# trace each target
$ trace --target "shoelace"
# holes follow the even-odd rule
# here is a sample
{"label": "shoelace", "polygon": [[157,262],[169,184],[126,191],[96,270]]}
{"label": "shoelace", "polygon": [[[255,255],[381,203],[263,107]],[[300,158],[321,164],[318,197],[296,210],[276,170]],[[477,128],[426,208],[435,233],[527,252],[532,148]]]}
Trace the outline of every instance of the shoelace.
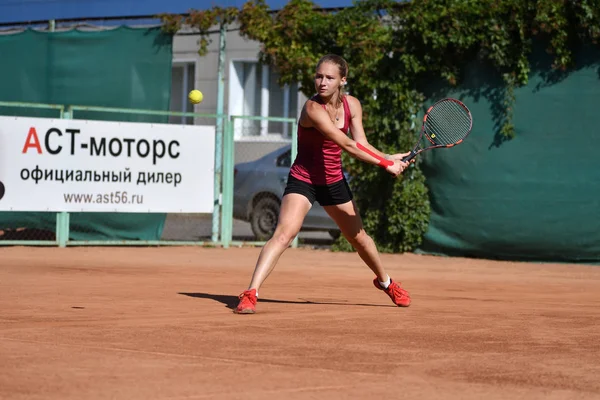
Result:
{"label": "shoelace", "polygon": [[403,289],[400,287],[401,286],[397,284],[393,286],[392,291],[394,294],[399,296],[403,297],[407,296],[407,292]]}
{"label": "shoelace", "polygon": [[252,301],[250,300],[252,296],[252,295],[251,291],[247,290],[249,291],[245,291],[237,297],[241,300],[245,298],[249,301]]}

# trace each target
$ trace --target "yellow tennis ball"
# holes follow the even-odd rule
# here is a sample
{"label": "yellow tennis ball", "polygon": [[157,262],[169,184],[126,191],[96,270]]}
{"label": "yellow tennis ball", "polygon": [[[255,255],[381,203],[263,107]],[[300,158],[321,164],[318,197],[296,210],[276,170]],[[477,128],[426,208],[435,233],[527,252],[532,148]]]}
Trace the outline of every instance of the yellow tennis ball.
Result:
{"label": "yellow tennis ball", "polygon": [[197,90],[193,90],[189,93],[188,97],[191,103],[196,104],[200,103],[203,99],[203,95],[201,91]]}

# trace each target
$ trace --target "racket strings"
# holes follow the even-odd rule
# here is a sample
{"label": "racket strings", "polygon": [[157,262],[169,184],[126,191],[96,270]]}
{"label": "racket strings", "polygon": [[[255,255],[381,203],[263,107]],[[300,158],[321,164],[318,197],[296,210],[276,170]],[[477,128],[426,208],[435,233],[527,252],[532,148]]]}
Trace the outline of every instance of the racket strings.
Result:
{"label": "racket strings", "polygon": [[463,139],[470,129],[470,118],[461,109],[449,109],[446,107],[436,107],[428,117],[426,131],[428,135],[435,143],[445,145],[455,143]]}
{"label": "racket strings", "polygon": [[434,142],[445,145],[455,143],[461,140],[468,132],[470,128],[470,120],[463,110],[459,109],[457,104],[455,108],[445,107],[438,107],[434,108],[428,118],[429,125],[426,130],[429,135]]}
{"label": "racket strings", "polygon": [[442,145],[448,145],[456,143],[463,139],[470,131],[472,124],[472,120],[469,112],[464,107],[452,100],[440,101],[430,111],[425,122],[425,133],[435,144]]}

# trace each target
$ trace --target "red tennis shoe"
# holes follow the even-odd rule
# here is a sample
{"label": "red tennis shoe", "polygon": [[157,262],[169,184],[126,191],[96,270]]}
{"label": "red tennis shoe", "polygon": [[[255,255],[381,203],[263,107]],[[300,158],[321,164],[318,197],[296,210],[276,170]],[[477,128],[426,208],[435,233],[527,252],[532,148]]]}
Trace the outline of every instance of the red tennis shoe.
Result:
{"label": "red tennis shoe", "polygon": [[397,306],[402,307],[407,307],[411,304],[410,294],[405,290],[401,288],[400,284],[392,280],[390,284],[386,290],[379,283],[377,277],[373,281],[376,288],[384,291],[392,300]]}
{"label": "red tennis shoe", "polygon": [[234,310],[234,313],[241,314],[251,314],[255,313],[255,309],[257,301],[256,288],[251,290],[247,290],[240,294],[239,297],[240,301],[238,305]]}

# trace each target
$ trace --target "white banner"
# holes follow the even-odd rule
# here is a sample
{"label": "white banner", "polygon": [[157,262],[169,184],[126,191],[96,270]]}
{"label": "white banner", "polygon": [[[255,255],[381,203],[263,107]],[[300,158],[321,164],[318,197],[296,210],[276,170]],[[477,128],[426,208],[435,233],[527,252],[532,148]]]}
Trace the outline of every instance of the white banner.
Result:
{"label": "white banner", "polygon": [[14,117],[0,117],[0,211],[105,212],[119,212],[212,213],[214,205],[214,172],[215,126],[180,125]]}

